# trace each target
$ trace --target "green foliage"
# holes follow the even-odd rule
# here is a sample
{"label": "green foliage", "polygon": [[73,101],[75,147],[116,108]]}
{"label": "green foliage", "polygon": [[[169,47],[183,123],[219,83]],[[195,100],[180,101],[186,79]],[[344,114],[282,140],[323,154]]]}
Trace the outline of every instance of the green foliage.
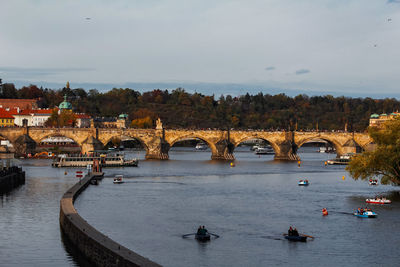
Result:
{"label": "green foliage", "polygon": [[381,177],[381,183],[385,184],[392,183],[390,184],[400,185],[400,119],[390,121],[386,122],[383,128],[369,127],[369,134],[376,144],[377,148],[372,152],[365,152],[354,157],[346,168],[354,179],[366,179],[372,176],[377,176]]}
{"label": "green foliage", "polygon": [[63,100],[63,95],[66,94],[73,107],[75,112],[86,113],[94,117],[115,117],[122,113],[129,114],[131,119],[136,120],[148,117],[153,121],[160,117],[164,126],[171,128],[227,128],[244,129],[291,130],[296,129],[305,131],[315,129],[318,123],[318,130],[343,130],[346,123],[348,131],[366,131],[369,121],[369,116],[373,113],[390,113],[400,109],[400,102],[395,99],[383,99],[335,97],[330,95],[322,96],[316,96],[298,95],[294,97],[290,97],[284,94],[272,95],[260,92],[254,95],[247,94],[240,96],[222,95],[216,98],[214,95],[208,96],[197,93],[188,93],[182,87],[171,91],[157,89],[143,93],[127,88],[114,88],[107,92],[100,92],[94,88],[87,92],[80,88],[72,89],[64,88],[57,90],[38,88],[34,85],[30,85],[17,90],[13,84],[4,84],[1,98],[42,98],[41,108],[53,108],[59,105]]}

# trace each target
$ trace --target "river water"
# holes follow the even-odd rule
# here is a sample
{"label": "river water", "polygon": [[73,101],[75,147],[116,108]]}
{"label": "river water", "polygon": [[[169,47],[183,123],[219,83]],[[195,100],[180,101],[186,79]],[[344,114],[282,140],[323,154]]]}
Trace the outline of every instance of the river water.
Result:
{"label": "river water", "polygon": [[[235,149],[236,166],[232,167],[226,162],[209,161],[212,152],[172,147],[169,161],[141,161],[138,168],[119,168],[105,169],[106,176],[98,186],[90,186],[74,203],[80,215],[99,230],[121,244],[150,259],[165,266],[307,266],[312,265],[339,266],[353,266],[360,263],[366,266],[397,266],[399,261],[397,230],[400,226],[400,197],[397,187],[380,185],[371,187],[366,181],[355,181],[349,177],[343,166],[324,166],[324,161],[334,155],[316,153],[314,148],[304,148],[299,153],[302,159],[300,168],[296,163],[275,162],[272,155],[256,156],[245,147]],[[0,266],[83,266],[82,260],[72,255],[62,241],[58,224],[59,202],[62,195],[76,180],[73,169],[64,170],[51,168],[48,160],[24,160],[20,162],[27,173],[27,184],[1,197],[0,222],[1,239],[0,246]],[[366,207],[365,198],[377,195],[385,195],[394,202],[387,206],[371,206],[379,215],[374,219],[360,219],[350,214],[358,207]],[[191,237],[181,238],[183,234],[194,233],[199,225],[205,225],[208,230],[221,236],[206,243],[199,243]],[[301,232],[316,237],[305,243],[291,243],[281,237],[292,225]],[[118,174],[124,174],[125,184],[113,184],[113,177]],[[309,179],[309,187],[301,187],[296,184],[301,179]],[[325,206],[330,214],[323,218],[321,211]],[[136,152],[130,155],[143,158],[144,154]]]}

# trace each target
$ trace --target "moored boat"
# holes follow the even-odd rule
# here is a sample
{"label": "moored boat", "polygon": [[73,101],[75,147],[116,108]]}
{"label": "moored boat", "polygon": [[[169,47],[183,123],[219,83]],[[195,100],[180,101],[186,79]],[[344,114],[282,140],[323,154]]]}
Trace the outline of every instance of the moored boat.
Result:
{"label": "moored boat", "polygon": [[390,204],[391,202],[392,201],[388,199],[381,197],[383,198],[376,197],[378,198],[370,199],[366,199],[366,203],[375,204]]}
{"label": "moored boat", "polygon": [[370,209],[363,209],[359,208],[354,214],[356,216],[362,218],[373,218],[377,217],[377,214]]}
{"label": "moored boat", "polygon": [[309,185],[309,181],[307,179],[305,180],[300,180],[298,183],[299,186],[308,186]]}
{"label": "moored boat", "polygon": [[353,154],[350,153],[350,154],[341,155],[341,156],[334,159],[327,160],[327,164],[332,165],[348,165],[350,161]]}
{"label": "moored boat", "polygon": [[87,167],[88,165],[92,165],[95,160],[99,161],[102,167],[138,167],[138,159],[125,160],[124,154],[118,153],[107,153],[94,153],[90,155],[74,155],[72,156],[63,154],[54,159],[52,166],[55,167]]}
{"label": "moored boat", "polygon": [[197,143],[195,149],[198,150],[205,150],[209,147],[208,146],[206,143],[200,142],[201,143]]}
{"label": "moored boat", "polygon": [[284,234],[284,238],[290,241],[301,242],[306,242],[307,240],[307,236],[300,235],[296,236],[291,235],[289,236],[288,234]]}
{"label": "moored boat", "polygon": [[124,183],[123,179],[123,175],[116,175],[113,182],[115,184],[119,184]]}
{"label": "moored boat", "polygon": [[272,147],[271,146],[268,146],[264,147],[259,147],[254,150],[254,153],[258,155],[262,155],[273,154],[275,153]]}

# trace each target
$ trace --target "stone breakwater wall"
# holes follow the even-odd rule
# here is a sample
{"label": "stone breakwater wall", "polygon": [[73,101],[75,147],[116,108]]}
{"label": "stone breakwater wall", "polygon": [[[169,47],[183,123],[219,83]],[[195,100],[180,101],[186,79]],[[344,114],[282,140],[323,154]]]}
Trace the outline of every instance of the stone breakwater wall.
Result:
{"label": "stone breakwater wall", "polygon": [[90,261],[97,266],[114,266],[118,267],[133,266],[147,266],[151,267],[159,265],[141,256],[117,243],[98,231],[84,220],[77,212],[73,204],[75,200],[89,185],[92,178],[96,176],[91,175],[87,176],[68,190],[63,196],[60,202],[60,226],[63,232],[76,248]]}
{"label": "stone breakwater wall", "polygon": [[10,167],[6,168],[1,168],[0,171],[0,193],[4,193],[8,192],[17,187],[23,184],[25,184],[25,173],[26,172],[22,171],[22,168],[16,167]]}

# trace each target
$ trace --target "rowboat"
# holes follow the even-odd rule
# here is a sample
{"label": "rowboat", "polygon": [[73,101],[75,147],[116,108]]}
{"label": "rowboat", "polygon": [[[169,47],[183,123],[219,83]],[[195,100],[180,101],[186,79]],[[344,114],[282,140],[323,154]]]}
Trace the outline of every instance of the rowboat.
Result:
{"label": "rowboat", "polygon": [[366,199],[366,203],[377,204],[390,204],[391,202],[392,201],[385,198],[376,198],[374,199]]}
{"label": "rowboat", "polygon": [[210,241],[210,234],[208,233],[204,234],[197,234],[195,235],[195,239],[199,241]]}
{"label": "rowboat", "polygon": [[284,234],[284,238],[290,240],[288,241],[301,242],[306,242],[307,240],[307,236],[301,236],[303,235],[295,236],[290,236],[286,234]]}
{"label": "rowboat", "polygon": [[366,210],[368,211],[358,211],[354,213],[354,215],[360,218],[374,218],[378,215],[376,213],[371,210]]}
{"label": "rowboat", "polygon": [[298,183],[299,186],[308,186],[309,185],[309,181],[307,180],[300,180]]}

